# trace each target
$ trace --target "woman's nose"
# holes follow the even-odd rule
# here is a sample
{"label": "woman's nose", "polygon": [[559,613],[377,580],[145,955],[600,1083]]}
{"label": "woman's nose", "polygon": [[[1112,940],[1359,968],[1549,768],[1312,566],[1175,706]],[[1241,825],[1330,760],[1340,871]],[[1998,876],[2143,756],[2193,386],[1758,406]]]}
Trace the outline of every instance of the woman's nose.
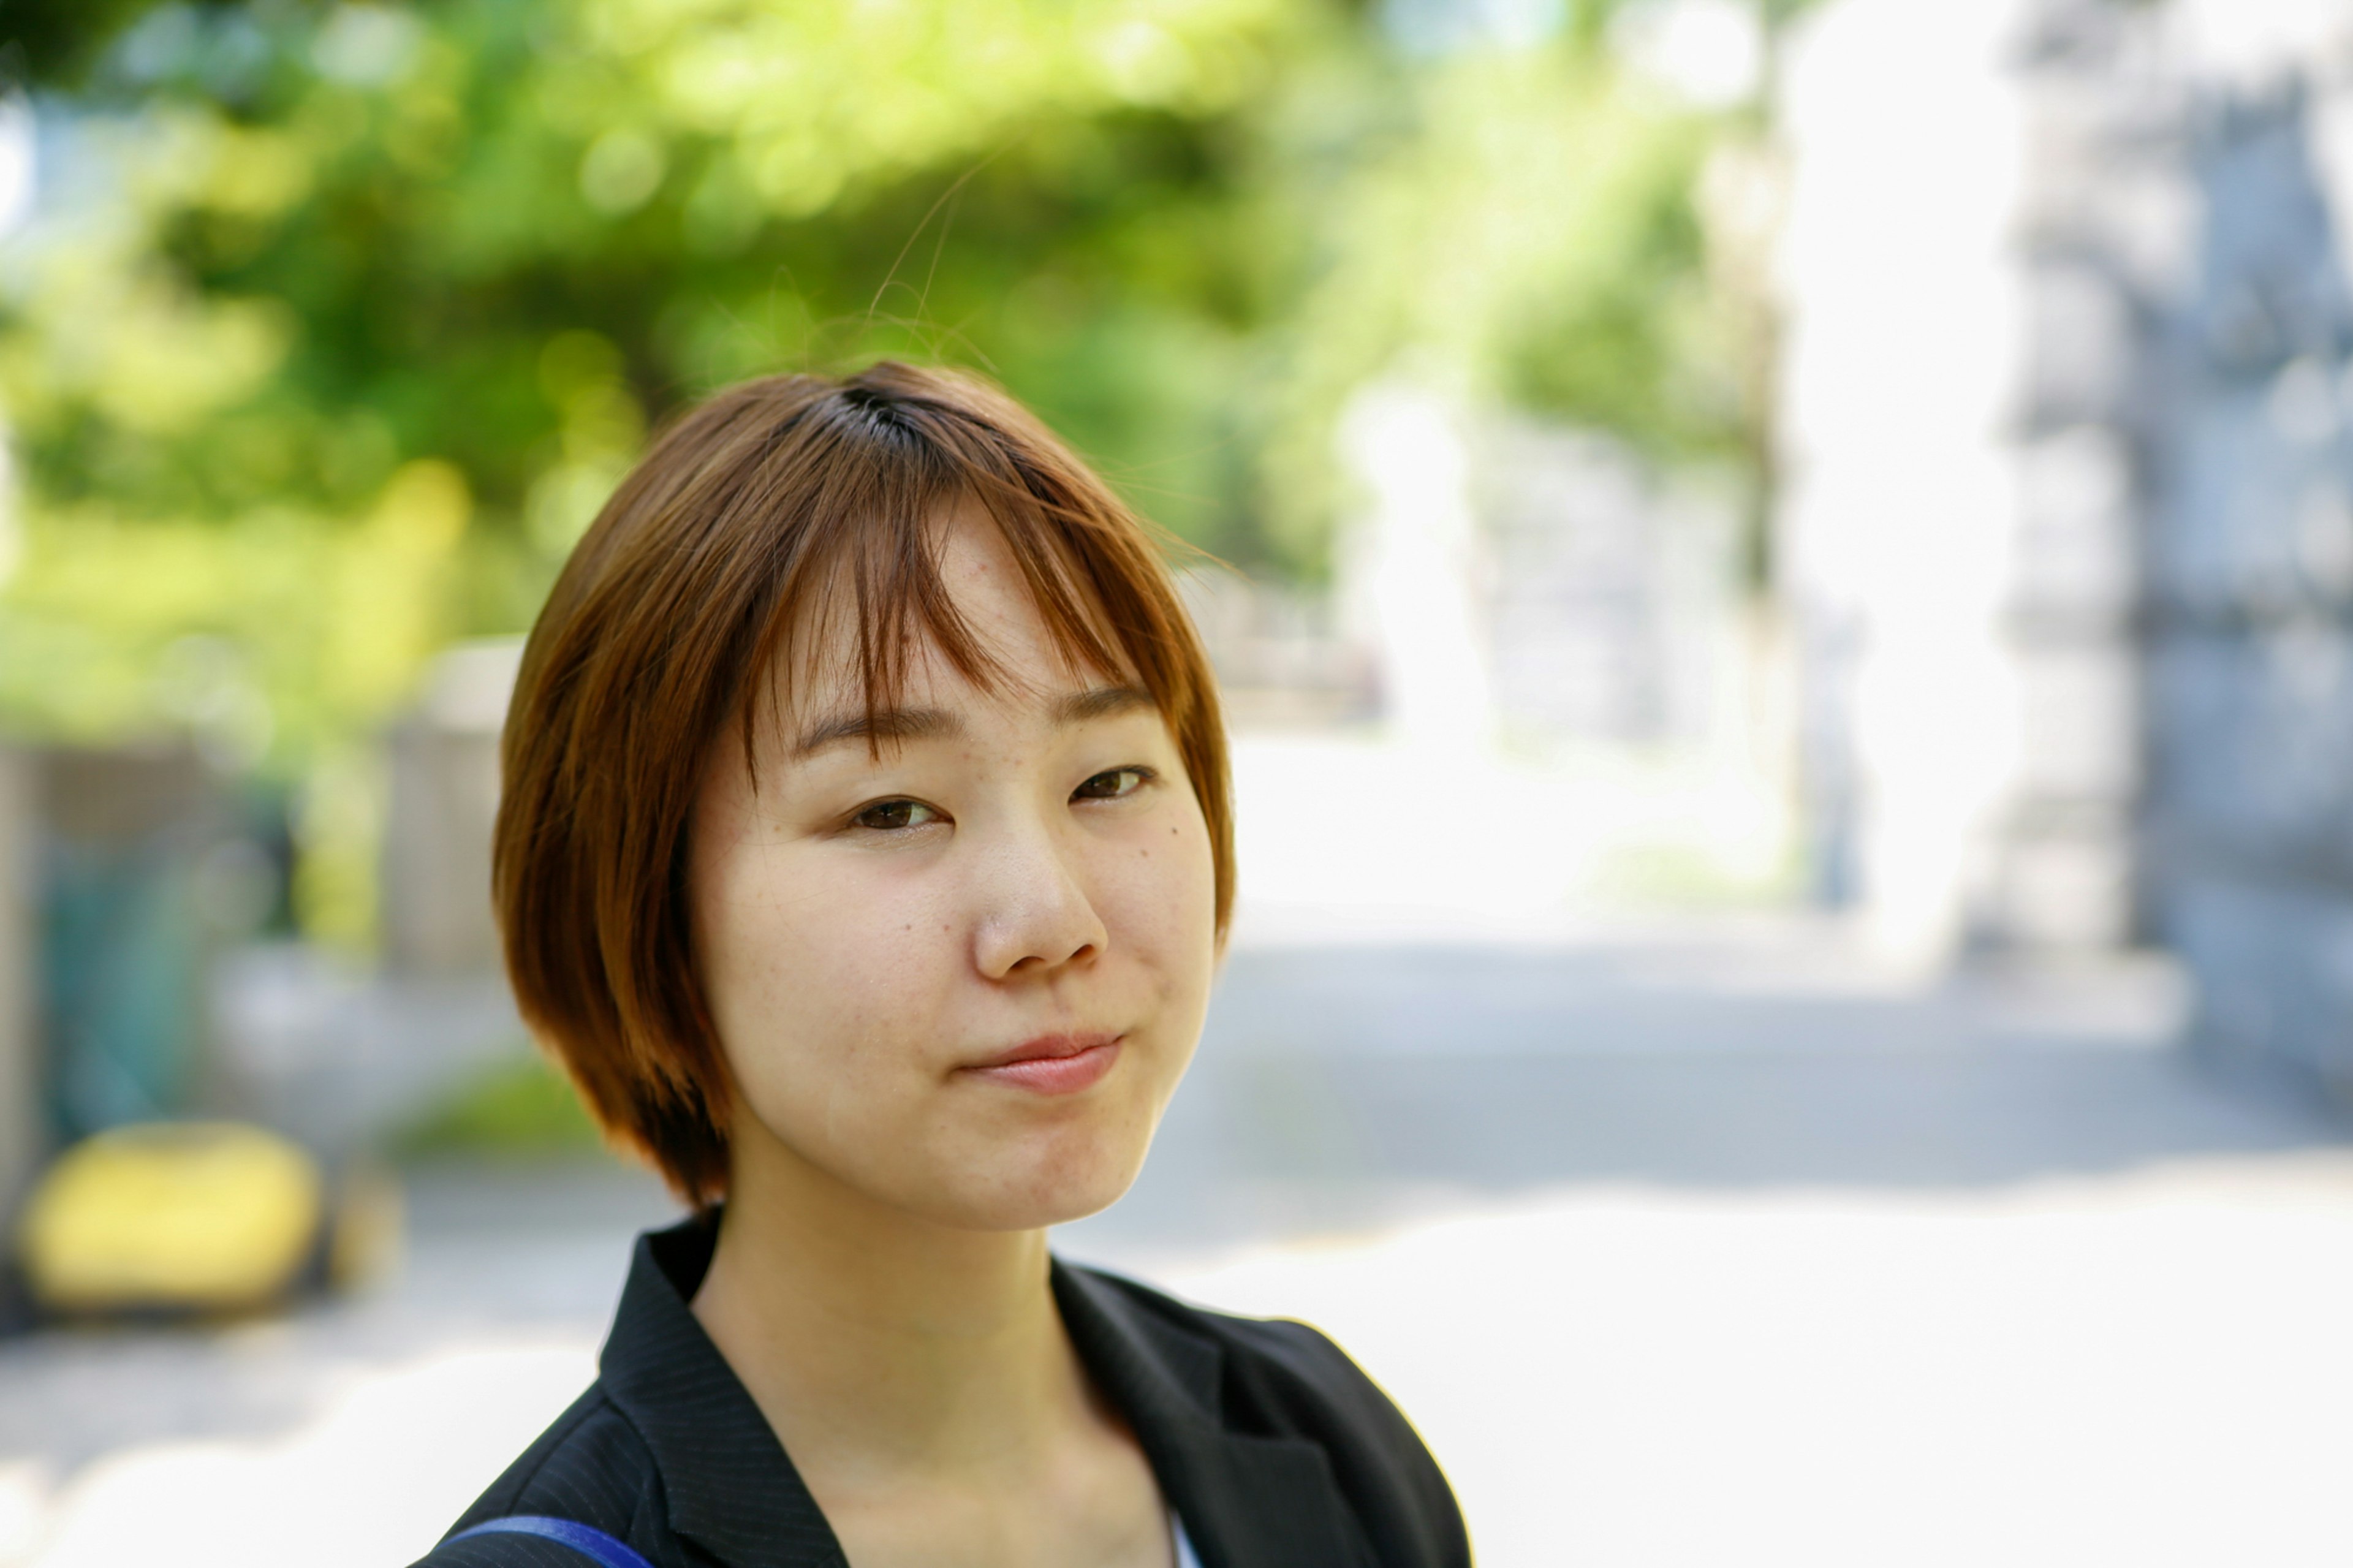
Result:
{"label": "woman's nose", "polygon": [[1010,834],[984,851],[976,891],[979,900],[975,960],[983,973],[993,979],[1008,979],[1026,973],[1043,974],[1101,953],[1109,936],[1064,846],[1042,827]]}

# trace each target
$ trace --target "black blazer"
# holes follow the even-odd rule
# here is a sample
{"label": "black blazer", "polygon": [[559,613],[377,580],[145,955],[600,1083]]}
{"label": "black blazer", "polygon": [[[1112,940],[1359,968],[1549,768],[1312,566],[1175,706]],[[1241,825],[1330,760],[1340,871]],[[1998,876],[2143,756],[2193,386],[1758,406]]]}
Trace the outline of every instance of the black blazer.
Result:
{"label": "black blazer", "polygon": [[[1206,1568],[1468,1568],[1471,1554],[1459,1509],[1440,1470],[1398,1410],[1335,1344],[1306,1325],[1229,1317],[1185,1305],[1129,1280],[1055,1261],[1051,1286],[1075,1347],[1099,1386],[1128,1420]],[[623,1540],[659,1568],[847,1568],[841,1548],[765,1419],[687,1306],[710,1261],[716,1226],[695,1220],[640,1237],[596,1382],[469,1510],[451,1531],[513,1513],[565,1517]],[[418,1568],[586,1568],[586,1558],[544,1538],[502,1533],[438,1545]]]}

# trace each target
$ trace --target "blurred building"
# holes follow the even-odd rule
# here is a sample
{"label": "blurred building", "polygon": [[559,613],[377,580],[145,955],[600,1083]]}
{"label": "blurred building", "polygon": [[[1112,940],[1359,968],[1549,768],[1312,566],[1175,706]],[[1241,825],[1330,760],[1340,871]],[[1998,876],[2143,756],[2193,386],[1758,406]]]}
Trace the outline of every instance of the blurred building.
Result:
{"label": "blurred building", "polygon": [[1641,750],[1704,749],[1736,716],[1736,671],[1748,657],[1734,507],[1701,478],[1673,479],[1614,437],[1500,408],[1466,409],[1426,390],[1386,383],[1360,394],[1343,428],[1343,453],[1358,481],[1363,509],[1340,550],[1335,635],[1358,650],[1388,730],[1402,743],[1476,751],[1501,734],[1519,742]]}
{"label": "blurred building", "polygon": [[215,938],[207,868],[216,850],[235,840],[217,782],[194,747],[169,744],[150,750],[55,751],[38,754],[34,764],[40,849],[39,1017],[46,1046],[49,1107],[55,1130],[67,1138],[187,1109],[197,1095],[202,1064],[204,968]]}
{"label": "blurred building", "polygon": [[165,743],[97,750],[67,748],[0,750],[0,1212],[48,1147],[109,1127],[216,1106],[225,1087],[215,1075],[207,994],[209,968],[223,947],[248,939],[283,909],[283,843],[273,847],[194,745]]}
{"label": "blurred building", "polygon": [[40,1098],[34,1001],[34,833],[31,768],[23,753],[0,749],[0,1224],[9,1217],[44,1142],[38,1108]]}
{"label": "blurred building", "polygon": [[505,638],[459,645],[434,660],[419,701],[389,732],[390,792],[381,872],[384,956],[392,970],[413,975],[473,975],[498,972],[501,955],[488,894],[491,840],[499,794],[498,742],[522,653],[521,639]]}
{"label": "blurred building", "polygon": [[2353,200],[2353,9],[2250,1],[2006,0],[1998,5],[1842,0],[1799,32],[1782,88],[1795,177],[1786,248],[1784,585],[1805,651],[1807,770],[1820,889],[1861,909],[1888,947],[1928,962],[1973,947],[2080,952],[2155,941],[2179,950],[2198,980],[2201,1043],[2287,1059],[2353,1085],[2353,441],[2347,429],[2353,331],[2341,234]]}
{"label": "blurred building", "polygon": [[1473,449],[1479,459],[1472,489],[1485,550],[1478,596],[1492,639],[1493,702],[1504,724],[1524,732],[1640,747],[1704,747],[1725,722],[1729,672],[1750,653],[1741,635],[1747,596],[1740,579],[1736,517],[1728,497],[1694,479],[1678,484],[1608,435],[1501,417],[1485,425]]}
{"label": "blurred building", "polygon": [[526,1056],[528,1041],[506,988],[490,900],[491,844],[498,796],[497,742],[521,653],[520,638],[458,644],[431,661],[416,702],[385,731],[382,745],[387,784],[378,875],[380,948],[373,965],[299,942],[253,945],[228,954],[216,971],[214,1008],[224,1063],[251,1112],[333,1157],[364,1146],[403,1125],[480,1071]]}

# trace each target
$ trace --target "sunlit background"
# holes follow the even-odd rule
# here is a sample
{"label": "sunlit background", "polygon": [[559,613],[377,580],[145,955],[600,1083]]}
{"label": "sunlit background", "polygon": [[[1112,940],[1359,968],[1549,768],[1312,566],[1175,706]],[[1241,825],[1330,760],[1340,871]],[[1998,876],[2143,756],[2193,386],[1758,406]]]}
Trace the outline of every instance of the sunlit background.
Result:
{"label": "sunlit background", "polygon": [[607,1156],[511,1013],[485,899],[495,747],[521,636],[568,548],[661,418],[734,377],[896,354],[983,368],[1038,409],[1162,525],[1228,689],[1240,800],[1241,909],[1202,1055],[1136,1192],[1060,1245],[1209,1303],[1323,1323],[1398,1394],[1456,1481],[1483,1565],[2344,1564],[2353,1547],[2353,198],[2352,0],[0,0],[0,1568],[406,1564],[587,1380],[633,1230],[673,1212],[656,1183]]}

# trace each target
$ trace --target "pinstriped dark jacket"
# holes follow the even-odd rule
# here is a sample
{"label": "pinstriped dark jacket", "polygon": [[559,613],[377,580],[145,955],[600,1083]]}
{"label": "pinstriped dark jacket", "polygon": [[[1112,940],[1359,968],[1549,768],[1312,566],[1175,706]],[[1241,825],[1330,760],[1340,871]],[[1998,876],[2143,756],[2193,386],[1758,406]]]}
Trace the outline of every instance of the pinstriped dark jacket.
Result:
{"label": "pinstriped dark jacket", "polygon": [[[1092,1376],[1128,1420],[1206,1568],[1469,1568],[1470,1548],[1455,1500],[1437,1467],[1399,1412],[1333,1342],[1303,1324],[1231,1318],[1187,1306],[1126,1279],[1056,1262],[1051,1283],[1067,1328]],[[640,1237],[596,1382],[451,1528],[516,1513],[565,1516],[624,1540],[659,1568],[847,1568],[839,1544],[765,1418],[688,1308],[710,1259],[715,1227],[693,1221]],[[586,1560],[550,1540],[501,1534],[438,1545],[417,1568],[586,1568]]]}

